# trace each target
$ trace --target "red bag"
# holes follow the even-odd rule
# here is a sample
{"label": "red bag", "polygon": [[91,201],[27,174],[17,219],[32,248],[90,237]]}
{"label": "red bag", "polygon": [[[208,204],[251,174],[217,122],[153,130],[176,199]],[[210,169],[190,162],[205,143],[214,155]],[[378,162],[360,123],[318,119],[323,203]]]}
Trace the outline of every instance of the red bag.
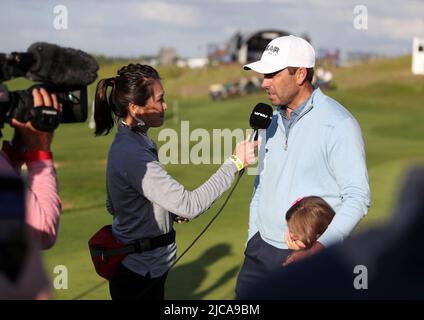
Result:
{"label": "red bag", "polygon": [[175,232],[173,229],[168,233],[157,236],[158,237],[137,240],[129,244],[121,244],[112,236],[112,226],[109,225],[104,226],[91,237],[88,243],[92,260],[97,273],[102,277],[109,280],[113,278],[116,269],[120,263],[128,254],[153,250],[157,248],[169,245],[175,242]]}
{"label": "red bag", "polygon": [[127,246],[116,241],[112,234],[111,224],[104,226],[91,237],[88,243],[92,260],[97,273],[102,277],[109,280],[113,277],[115,271],[119,264],[130,252],[126,252]]}

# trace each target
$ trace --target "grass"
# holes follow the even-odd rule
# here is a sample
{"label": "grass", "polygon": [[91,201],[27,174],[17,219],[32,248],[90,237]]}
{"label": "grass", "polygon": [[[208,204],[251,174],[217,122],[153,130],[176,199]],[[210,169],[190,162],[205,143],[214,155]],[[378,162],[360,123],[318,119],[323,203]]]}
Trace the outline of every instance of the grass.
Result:
{"label": "grass", "polygon": [[[424,77],[415,77],[410,74],[411,59],[403,57],[334,70],[337,90],[326,92],[347,107],[360,122],[365,142],[372,196],[372,206],[367,216],[360,224],[357,231],[383,223],[387,219],[396,200],[402,179],[407,169],[414,165],[424,163],[424,111],[422,103],[424,99]],[[52,272],[56,265],[65,265],[68,269],[68,290],[54,290],[56,299],[109,299],[107,284],[95,274],[88,252],[87,240],[99,227],[112,221],[105,208],[105,165],[108,148],[113,138],[113,133],[108,136],[95,138],[86,124],[60,125],[56,133],[53,145],[60,187],[60,194],[64,204],[58,240],[54,248],[44,253],[46,268],[53,280],[56,275]],[[245,175],[241,181],[230,202],[211,228],[169,274],[165,296],[170,299],[232,299],[234,295],[235,280],[243,259],[244,246],[247,235],[248,209],[253,181],[253,177]],[[181,120],[190,120],[190,129],[205,128],[211,133],[215,129],[248,128],[248,117],[253,106],[259,101],[268,102],[263,93],[220,102],[210,102],[207,97],[208,84],[233,80],[249,74],[241,70],[240,66],[233,65],[219,68],[193,71],[173,68],[159,70],[162,76],[170,109],[164,127],[179,130]],[[188,165],[167,165],[168,172],[189,189],[195,188],[207,179],[219,166],[214,164]],[[222,199],[201,217],[187,224],[176,226],[179,254],[183,251],[206,224],[222,203]],[[120,66],[110,64],[100,70],[100,78],[112,76]],[[11,89],[24,88],[30,83],[19,79],[9,83]],[[179,121],[174,122],[172,106],[178,103]],[[4,132],[6,138],[10,138],[11,130],[6,128]],[[156,139],[159,130],[152,130],[152,136]],[[89,87],[92,98],[95,83]]]}

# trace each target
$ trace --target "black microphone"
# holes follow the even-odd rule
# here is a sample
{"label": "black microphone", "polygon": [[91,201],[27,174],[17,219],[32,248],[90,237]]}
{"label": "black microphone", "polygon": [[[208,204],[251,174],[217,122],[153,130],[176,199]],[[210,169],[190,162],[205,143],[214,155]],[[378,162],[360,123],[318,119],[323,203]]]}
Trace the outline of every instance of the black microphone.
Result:
{"label": "black microphone", "polygon": [[[249,122],[254,131],[251,134],[249,138],[249,142],[252,142],[253,140],[257,140],[258,136],[258,129],[267,129],[272,121],[273,111],[272,107],[264,103],[258,103],[254,108],[250,116]],[[239,180],[245,171],[244,167],[239,173]]]}
{"label": "black microphone", "polygon": [[273,111],[272,107],[267,104],[263,103],[258,103],[254,108],[251,113],[249,121],[250,125],[254,130],[250,136],[249,141],[250,143],[253,139],[254,136],[256,141],[257,140],[257,136],[259,128],[260,129],[266,129],[268,128],[270,124],[272,119]]}
{"label": "black microphone", "polygon": [[76,87],[86,86],[93,82],[97,77],[97,71],[99,67],[95,59],[90,55],[80,50],[69,48],[64,48],[57,45],[41,42],[35,42],[28,49],[28,53],[33,55],[33,59],[32,64],[27,73],[27,77],[35,81],[48,82],[61,86]]}

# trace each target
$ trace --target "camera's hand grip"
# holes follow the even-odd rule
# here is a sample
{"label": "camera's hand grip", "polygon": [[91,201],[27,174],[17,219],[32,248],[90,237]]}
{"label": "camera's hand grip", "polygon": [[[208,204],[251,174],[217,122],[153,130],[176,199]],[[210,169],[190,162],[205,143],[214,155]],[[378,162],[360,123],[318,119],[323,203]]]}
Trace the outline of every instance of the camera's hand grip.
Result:
{"label": "camera's hand grip", "polygon": [[31,114],[30,121],[34,128],[37,130],[45,132],[52,132],[59,126],[60,120],[60,114],[58,110],[50,107],[36,107],[31,109]]}

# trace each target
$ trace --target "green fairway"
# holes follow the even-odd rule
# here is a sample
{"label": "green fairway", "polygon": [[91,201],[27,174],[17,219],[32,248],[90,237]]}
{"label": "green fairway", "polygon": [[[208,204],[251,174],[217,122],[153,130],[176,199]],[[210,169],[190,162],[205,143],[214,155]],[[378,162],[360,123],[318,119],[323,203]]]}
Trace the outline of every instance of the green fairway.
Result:
{"label": "green fairway", "polygon": [[[413,164],[424,164],[424,77],[412,76],[410,69],[411,59],[404,57],[333,70],[337,89],[326,93],[337,100],[352,112],[359,122],[365,140],[372,199],[371,209],[356,231],[382,223],[388,217],[395,202],[403,175]],[[53,290],[56,299],[109,299],[108,286],[95,272],[90,259],[87,243],[90,236],[102,226],[111,222],[111,217],[105,210],[105,168],[108,149],[115,133],[95,138],[87,123],[63,125],[56,131],[53,146],[63,207],[58,239],[53,249],[44,252],[46,267],[53,282],[55,265],[67,266],[69,281],[67,290]],[[248,210],[254,177],[245,175],[222,214],[208,231],[182,260],[170,272],[166,287],[166,298],[171,299],[233,299],[236,276],[243,260],[243,253],[247,234]],[[233,65],[213,69],[201,70],[169,69],[161,70],[169,109],[164,127],[179,130],[181,121],[190,120],[190,129],[203,128],[212,134],[212,129],[237,128],[248,128],[248,119],[253,106],[258,102],[269,103],[263,93],[212,103],[207,96],[208,84],[238,79],[242,76],[254,75],[242,70],[240,66]],[[185,165],[167,165],[168,172],[189,189],[194,189],[206,180],[219,166],[215,164]],[[178,250],[180,254],[208,222],[223,202],[223,197],[207,212],[195,220],[183,225],[176,225]],[[100,69],[100,78],[112,75],[119,66],[111,65]],[[10,89],[23,88],[29,83],[20,79],[10,82]],[[174,119],[173,105],[178,105],[179,117]],[[4,132],[5,138],[10,138],[12,130],[6,128]],[[159,129],[151,130],[151,135],[156,139]],[[94,93],[94,84],[90,88],[90,100]]]}

